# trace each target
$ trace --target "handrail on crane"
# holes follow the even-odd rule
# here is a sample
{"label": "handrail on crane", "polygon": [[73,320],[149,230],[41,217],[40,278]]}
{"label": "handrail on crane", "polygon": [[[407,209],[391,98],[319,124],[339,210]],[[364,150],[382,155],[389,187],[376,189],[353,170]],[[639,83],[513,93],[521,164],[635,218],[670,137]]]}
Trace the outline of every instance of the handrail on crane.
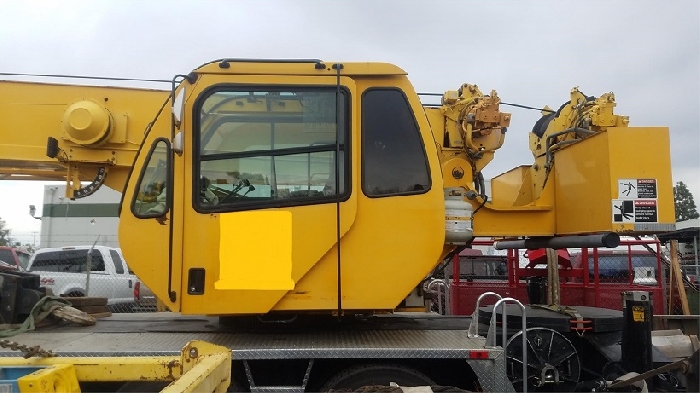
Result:
{"label": "handrail on crane", "polygon": [[495,334],[496,316],[498,307],[502,307],[502,315],[501,319],[502,325],[502,347],[504,351],[506,350],[507,336],[507,309],[505,303],[510,302],[517,304],[522,313],[521,317],[522,327],[522,351],[523,393],[527,393],[527,339],[526,335],[527,331],[526,324],[526,310],[524,305],[518,300],[513,298],[507,297],[497,301],[493,308],[489,329],[486,340],[486,346],[496,346],[496,332]]}

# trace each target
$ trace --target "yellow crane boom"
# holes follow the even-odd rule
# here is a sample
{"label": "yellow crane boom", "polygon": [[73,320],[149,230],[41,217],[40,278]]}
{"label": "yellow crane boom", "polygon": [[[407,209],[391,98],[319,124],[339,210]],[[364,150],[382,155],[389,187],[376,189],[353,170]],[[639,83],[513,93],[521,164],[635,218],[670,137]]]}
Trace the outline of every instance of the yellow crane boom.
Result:
{"label": "yellow crane boom", "polygon": [[11,180],[25,179],[67,181],[66,196],[70,198],[86,196],[103,183],[121,192],[141,143],[146,128],[169,97],[169,91],[148,90],[128,88],[83,86],[7,81],[0,81],[0,146],[0,179]]}

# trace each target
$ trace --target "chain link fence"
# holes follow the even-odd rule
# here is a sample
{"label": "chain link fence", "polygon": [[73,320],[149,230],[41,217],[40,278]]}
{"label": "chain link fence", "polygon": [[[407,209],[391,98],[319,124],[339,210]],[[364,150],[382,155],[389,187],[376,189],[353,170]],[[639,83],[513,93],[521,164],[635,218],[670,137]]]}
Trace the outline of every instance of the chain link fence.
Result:
{"label": "chain link fence", "polygon": [[660,253],[661,249],[660,244],[651,240],[637,241],[629,240],[622,242],[621,246],[614,250],[606,249],[584,249],[572,251],[571,256],[572,268],[578,268],[583,269],[583,296],[590,302],[592,306],[618,310],[622,308],[621,293],[628,291],[641,291],[650,292],[653,300],[653,314],[664,314],[668,311],[664,305],[664,284],[665,278],[662,260]]}
{"label": "chain link fence", "polygon": [[38,249],[31,258],[25,270],[40,275],[40,284],[54,295],[80,299],[73,300],[74,305],[86,312],[96,315],[106,315],[110,313],[147,312],[156,310],[156,299],[148,288],[129,268],[119,248],[97,245],[93,245]]}
{"label": "chain link fence", "polygon": [[683,315],[687,313],[693,315],[700,315],[700,285],[698,273],[700,269],[700,265],[694,263],[696,260],[694,255],[690,256],[684,255],[678,250],[676,257],[680,269],[677,273],[671,269],[671,255],[668,247],[662,254],[664,265],[664,302],[669,315]]}

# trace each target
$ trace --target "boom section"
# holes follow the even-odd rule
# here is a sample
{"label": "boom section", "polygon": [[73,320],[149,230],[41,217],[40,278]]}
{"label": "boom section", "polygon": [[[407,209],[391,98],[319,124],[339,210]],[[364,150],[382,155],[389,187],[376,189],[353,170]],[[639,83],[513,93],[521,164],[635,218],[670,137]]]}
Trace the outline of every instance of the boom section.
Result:
{"label": "boom section", "polygon": [[[129,171],[143,139],[145,130],[169,97],[168,91],[112,87],[101,87],[6,81],[0,81],[0,178],[8,180],[30,179],[35,180],[66,181],[66,196],[70,198],[84,197],[95,191],[102,183],[118,191],[122,191]],[[169,126],[167,121],[156,123],[154,127]]]}

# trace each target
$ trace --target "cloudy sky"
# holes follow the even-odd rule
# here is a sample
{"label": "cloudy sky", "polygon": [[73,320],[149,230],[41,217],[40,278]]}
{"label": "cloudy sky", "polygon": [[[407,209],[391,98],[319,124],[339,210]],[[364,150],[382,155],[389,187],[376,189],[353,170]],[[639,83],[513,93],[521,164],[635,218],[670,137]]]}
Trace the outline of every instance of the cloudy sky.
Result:
{"label": "cloudy sky", "polygon": [[[567,100],[571,87],[578,86],[588,96],[614,91],[618,104],[615,113],[629,115],[633,126],[670,126],[673,155],[673,180],[686,182],[700,204],[700,4],[697,0],[651,1],[370,1],[172,1],[23,1],[0,1],[0,72],[83,75],[163,79],[188,71],[206,61],[224,57],[281,58],[314,58],[343,61],[381,61],[394,63],[406,70],[418,92],[442,92],[467,82],[478,84],[483,91],[497,90],[503,101],[534,106],[558,106]],[[27,204],[42,205],[42,184],[0,181],[0,216],[23,242],[32,242],[40,223],[27,215]],[[515,166],[532,163],[527,134],[539,116],[539,112],[502,107],[514,113],[506,143],[485,172],[490,178]]]}

